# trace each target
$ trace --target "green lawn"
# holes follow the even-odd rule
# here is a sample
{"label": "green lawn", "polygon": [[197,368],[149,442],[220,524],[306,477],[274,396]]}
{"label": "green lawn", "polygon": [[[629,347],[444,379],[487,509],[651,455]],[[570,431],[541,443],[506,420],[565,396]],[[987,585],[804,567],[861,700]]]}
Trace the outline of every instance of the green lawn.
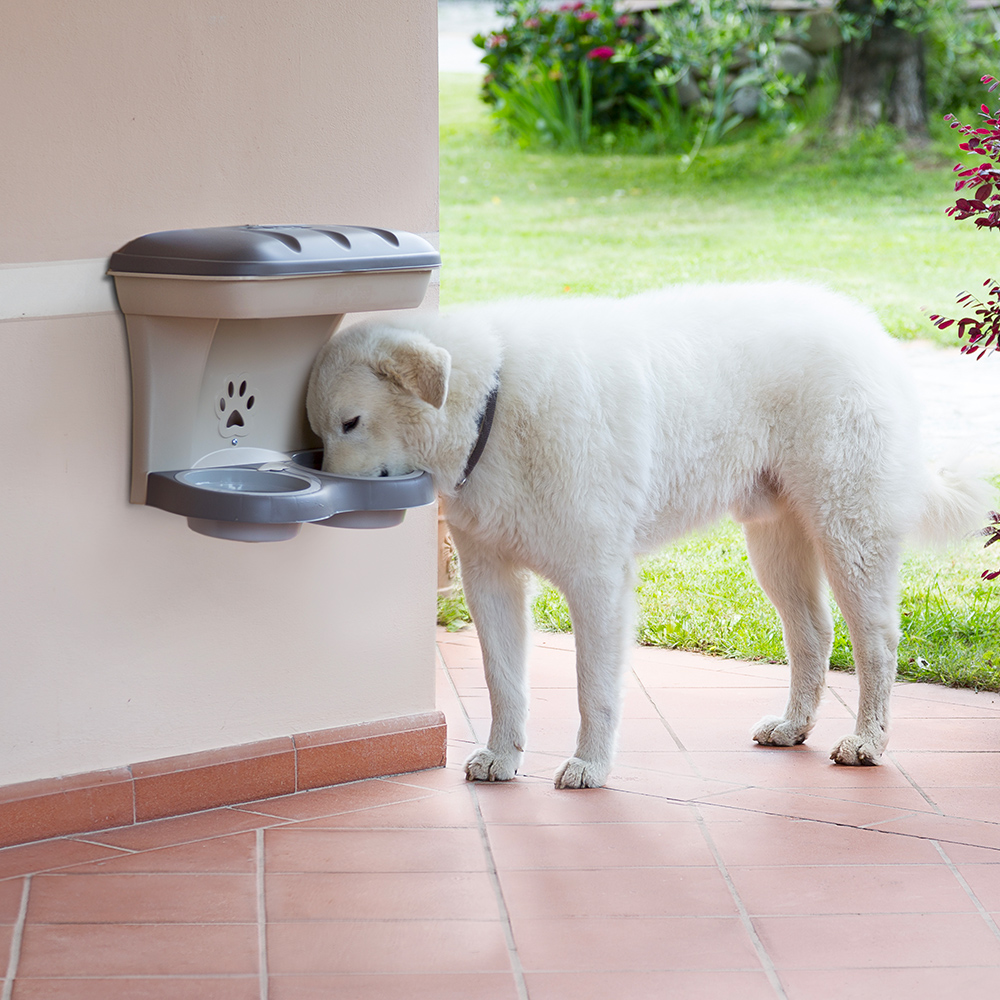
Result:
{"label": "green lawn", "polygon": [[[710,151],[682,172],[678,157],[527,153],[497,137],[477,96],[475,77],[445,75],[441,81],[441,220],[443,305],[517,295],[626,294],[673,282],[787,277],[822,282],[872,304],[894,336],[955,342],[928,322],[924,310],[948,313],[958,292],[989,277],[988,237],[945,217],[952,190],[950,146],[943,142],[913,163],[880,134],[839,150],[824,142],[745,143]],[[777,617],[751,577],[739,529],[729,522],[643,561],[640,588],[639,641],[747,658],[784,659]],[[912,553],[904,567],[900,669],[904,676],[1000,690],[1000,603],[995,585],[980,583],[979,573],[1000,563],[974,541],[943,554]],[[557,593],[545,587],[535,605],[540,627],[568,628],[568,616]],[[849,641],[839,618],[833,665],[850,666]],[[461,621],[461,601],[443,617]]]}

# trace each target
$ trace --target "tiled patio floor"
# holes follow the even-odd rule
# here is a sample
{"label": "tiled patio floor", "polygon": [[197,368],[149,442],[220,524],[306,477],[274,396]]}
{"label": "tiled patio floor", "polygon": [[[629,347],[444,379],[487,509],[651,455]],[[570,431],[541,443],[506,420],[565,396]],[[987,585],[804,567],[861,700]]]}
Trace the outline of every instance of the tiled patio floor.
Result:
{"label": "tiled patio floor", "polygon": [[555,792],[550,775],[572,747],[576,724],[571,638],[538,635],[533,656],[534,693],[526,773],[508,785],[473,786],[462,781],[461,760],[486,731],[487,700],[475,636],[441,634],[440,705],[449,719],[451,762],[446,769],[374,780],[85,836],[0,850],[0,956],[11,956],[1,1000],[234,999],[478,1000],[623,998],[840,1000],[849,996],[994,998],[1000,986],[1000,696],[911,685],[897,687],[892,751],[881,768],[847,769],[829,763],[827,748],[851,727],[855,678],[833,673],[820,724],[808,746],[785,750],[755,748],[746,733],[761,714],[782,709],[787,669],[640,648],[632,657],[618,767],[605,790]]}

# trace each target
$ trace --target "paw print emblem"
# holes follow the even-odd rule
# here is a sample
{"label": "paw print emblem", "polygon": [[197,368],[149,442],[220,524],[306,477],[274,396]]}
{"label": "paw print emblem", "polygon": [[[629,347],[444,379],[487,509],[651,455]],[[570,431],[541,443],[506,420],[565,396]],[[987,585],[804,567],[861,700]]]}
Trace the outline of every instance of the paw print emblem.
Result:
{"label": "paw print emblem", "polygon": [[218,419],[219,433],[224,437],[230,438],[245,436],[250,431],[252,411],[255,405],[255,398],[246,375],[244,374],[226,379],[216,400],[215,408]]}

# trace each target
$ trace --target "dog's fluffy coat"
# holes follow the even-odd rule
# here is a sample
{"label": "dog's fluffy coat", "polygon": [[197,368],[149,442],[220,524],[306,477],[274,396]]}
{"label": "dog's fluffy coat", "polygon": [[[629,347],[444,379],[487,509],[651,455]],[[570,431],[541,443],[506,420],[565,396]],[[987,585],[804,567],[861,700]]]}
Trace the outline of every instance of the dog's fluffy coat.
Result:
{"label": "dog's fluffy coat", "polygon": [[[366,476],[423,469],[433,474],[461,560],[463,586],[481,641],[493,715],[489,742],[465,764],[469,779],[502,780],[513,778],[525,744],[527,716],[526,664],[528,571],[548,579],[564,593],[574,624],[581,723],[575,754],[556,772],[557,787],[603,785],[611,766],[619,718],[620,679],[631,632],[635,557],[729,513],[742,522],[755,575],[780,614],[791,671],[790,697],[783,716],[761,719],[752,734],[758,744],[801,744],[814,726],[834,638],[827,581],[849,627],[861,689],[856,731],[836,744],[830,756],[841,764],[877,763],[887,740],[888,699],[896,668],[898,563],[904,535],[943,540],[974,527],[987,502],[977,481],[927,474],[921,460],[914,395],[893,345],[869,310],[821,288],[780,283],[765,285],[676,287],[627,299],[524,301],[395,319],[365,321],[334,336],[316,359],[306,401],[313,429],[323,439],[325,470]],[[479,464],[463,487],[458,487],[488,393],[500,383],[492,434]]]}

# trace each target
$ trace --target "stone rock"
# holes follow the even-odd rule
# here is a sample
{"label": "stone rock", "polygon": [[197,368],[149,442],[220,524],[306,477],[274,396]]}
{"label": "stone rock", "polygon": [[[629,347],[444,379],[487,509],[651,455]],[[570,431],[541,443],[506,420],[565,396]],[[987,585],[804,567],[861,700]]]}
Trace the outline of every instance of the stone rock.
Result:
{"label": "stone rock", "polygon": [[757,113],[763,93],[760,87],[752,85],[739,88],[732,97],[731,110],[744,117],[751,117]]}
{"label": "stone rock", "polygon": [[814,82],[817,75],[817,59],[802,47],[793,43],[783,43],[778,50],[776,62],[779,69],[793,77],[804,76],[807,84]]}
{"label": "stone rock", "polygon": [[802,47],[810,53],[817,55],[827,53],[840,47],[843,40],[835,16],[829,12],[821,12],[813,15],[808,22],[806,36],[801,42]]}

